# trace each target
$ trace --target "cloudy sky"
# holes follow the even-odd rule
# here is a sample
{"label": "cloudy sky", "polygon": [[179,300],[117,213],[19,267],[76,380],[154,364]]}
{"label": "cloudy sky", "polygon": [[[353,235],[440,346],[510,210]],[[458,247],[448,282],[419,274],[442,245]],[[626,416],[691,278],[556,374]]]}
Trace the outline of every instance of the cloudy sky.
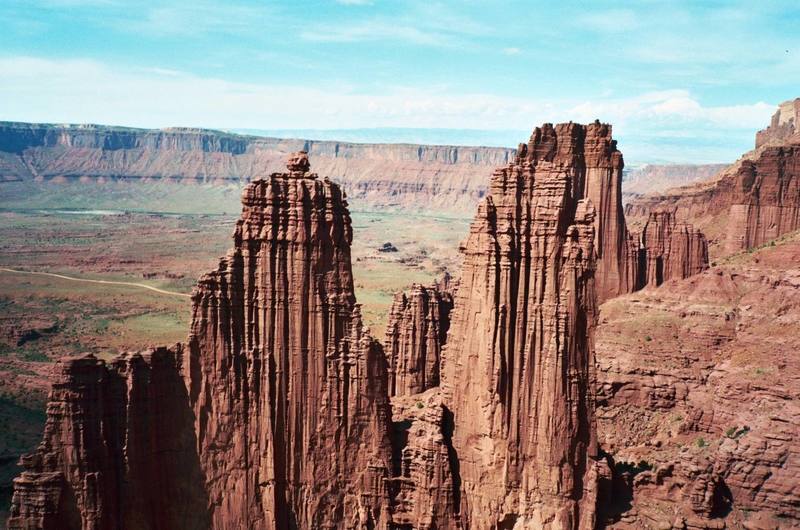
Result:
{"label": "cloudy sky", "polygon": [[178,0],[171,2],[111,0],[0,0],[0,120],[113,124],[146,127],[187,126],[238,129],[347,129],[382,128],[381,137],[391,139],[393,128],[437,128],[449,144],[475,136],[458,132],[463,129],[488,130],[483,143],[509,144],[509,131],[520,131],[520,142],[533,126],[545,121],[590,121],[596,118],[611,122],[629,161],[730,161],[751,147],[754,132],[766,124],[777,103],[800,95],[800,1],[785,1],[541,1],[336,0],[304,2]]}

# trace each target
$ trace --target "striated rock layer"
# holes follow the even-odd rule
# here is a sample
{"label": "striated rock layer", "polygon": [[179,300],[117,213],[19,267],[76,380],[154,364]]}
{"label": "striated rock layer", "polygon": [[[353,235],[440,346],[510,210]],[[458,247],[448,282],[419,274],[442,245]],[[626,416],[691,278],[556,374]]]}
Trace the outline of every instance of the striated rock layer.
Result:
{"label": "striated rock layer", "polygon": [[756,149],[746,154],[737,162],[721,172],[713,180],[635,199],[626,205],[626,214],[633,219],[645,219],[652,211],[671,210],[679,217],[690,221],[708,236],[713,256],[719,257],[762,245],[777,237],[800,228],[800,135],[796,129],[797,115],[800,110],[800,99],[782,104],[770,127],[756,135]]}
{"label": "striated rock layer", "polygon": [[430,286],[413,285],[409,293],[396,293],[388,318],[384,348],[389,366],[389,392],[391,396],[416,394],[439,385],[440,373],[441,351],[446,342],[447,333],[450,325],[450,315],[453,305],[453,296],[448,276],[443,283]]}
{"label": "striated rock layer", "polygon": [[640,237],[639,252],[639,269],[637,273],[637,287],[657,286],[670,279],[683,279],[703,271],[708,267],[708,248],[705,236],[691,225],[684,223],[677,223],[673,213],[668,211],[651,212]]}
{"label": "striated rock layer", "polygon": [[620,297],[602,305],[596,341],[598,365],[598,437],[614,468],[604,483],[601,509],[607,528],[624,529],[659,528],[669,529],[704,528],[788,529],[800,528],[800,407],[800,360],[796,354],[800,344],[796,323],[800,315],[800,233],[793,233],[762,249],[742,256],[687,279],[672,281],[662,289]]}
{"label": "striated rock layer", "polygon": [[108,363],[91,356],[65,359],[56,365],[47,411],[47,421],[42,442],[33,454],[22,457],[24,472],[15,481],[8,529],[86,530],[208,528],[207,506],[199,462],[197,458],[191,412],[179,372],[182,350],[161,348],[138,354],[125,354]]}
{"label": "striated rock layer", "polygon": [[592,528],[594,524],[596,479],[593,460],[596,448],[592,388],[594,379],[593,332],[595,322],[594,249],[595,211],[590,196],[595,189],[579,160],[609,160],[601,172],[604,176],[621,166],[621,156],[614,149],[608,126],[564,124],[535,130],[528,145],[521,145],[516,160],[493,175],[489,195],[480,208],[464,246],[465,260],[442,367],[443,404],[456,425],[451,444],[459,462],[457,481],[461,483],[460,512],[466,528]]}
{"label": "striated rock layer", "polygon": [[494,167],[508,163],[515,151],[508,148],[398,144],[376,144],[256,137],[211,130],[179,128],[156,130],[93,125],[58,125],[0,122],[0,184],[7,181],[79,182],[89,186],[102,182],[123,180],[133,182],[165,181],[188,184],[207,183],[247,183],[254,175],[265,175],[282,170],[287,155],[298,150],[307,151],[317,171],[336,180],[361,208],[446,211],[469,218],[486,192],[486,183]]}
{"label": "striated rock layer", "polygon": [[352,230],[345,200],[338,186],[309,173],[307,156],[291,158],[288,171],[250,184],[243,194],[243,215],[236,225],[234,249],[221,261],[219,269],[201,279],[193,295],[193,318],[185,374],[195,418],[199,455],[205,475],[213,528],[387,528],[390,521],[389,494],[386,481],[391,468],[390,421],[386,363],[379,344],[364,333],[354,295],[350,253]]}

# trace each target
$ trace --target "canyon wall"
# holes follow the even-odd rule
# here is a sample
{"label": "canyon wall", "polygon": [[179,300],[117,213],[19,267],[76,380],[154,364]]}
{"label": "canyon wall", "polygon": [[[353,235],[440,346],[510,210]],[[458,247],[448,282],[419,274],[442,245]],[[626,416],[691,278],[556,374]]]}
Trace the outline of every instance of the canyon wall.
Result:
{"label": "canyon wall", "polygon": [[339,183],[359,208],[398,208],[408,210],[437,210],[471,217],[476,205],[486,192],[486,184],[493,168],[507,163],[513,156],[513,149],[501,148],[395,144],[369,144],[255,137],[200,129],[174,129],[152,130],[90,125],[76,126],[0,122],[0,181],[80,181],[89,184],[121,179],[144,182],[161,179],[181,183],[245,183],[252,179],[265,177],[282,168],[286,155],[299,150],[307,151],[316,170]]}
{"label": "canyon wall", "polygon": [[708,268],[708,247],[704,234],[689,224],[677,222],[673,213],[668,210],[651,212],[640,237],[639,258],[640,267],[637,275],[638,289],[647,286],[658,286],[671,279],[684,279],[699,273]]}
{"label": "canyon wall", "polygon": [[309,172],[308,158],[301,154],[291,159],[288,173],[275,173],[246,187],[243,197],[243,212],[234,233],[235,247],[220,263],[219,269],[201,278],[193,295],[193,317],[185,368],[186,382],[195,416],[200,460],[205,473],[213,528],[388,528],[391,518],[387,481],[391,469],[390,420],[386,362],[379,344],[364,332],[355,299],[350,254],[352,231],[347,205],[338,186]]}
{"label": "canyon wall", "polygon": [[800,528],[800,491],[797,479],[800,474],[800,360],[795,353],[800,345],[795,323],[800,316],[800,260],[800,234],[795,233],[777,242],[686,279],[671,281],[659,290],[648,290],[607,301],[601,308],[601,322],[595,339],[598,368],[598,437],[614,472],[601,481],[601,522],[613,529],[670,528],[714,529],[729,528],[766,529]]}
{"label": "canyon wall", "polygon": [[175,528],[198,529],[208,528],[207,506],[192,424],[192,415],[179,369],[183,350],[160,348],[138,354],[125,354],[107,363],[90,355],[62,360],[56,365],[47,410],[47,421],[42,442],[36,450],[22,459],[23,473],[15,481],[8,529],[80,530],[115,530],[121,528],[160,529],[166,530]]}
{"label": "canyon wall", "polygon": [[672,210],[681,219],[689,221],[707,235],[712,254],[717,257],[760,246],[777,237],[800,228],[800,136],[795,129],[795,115],[800,109],[800,99],[783,103],[773,119],[771,126],[757,135],[756,149],[744,155],[741,159],[718,174],[713,180],[635,199],[626,204],[626,216],[636,222],[647,218],[651,211]]}

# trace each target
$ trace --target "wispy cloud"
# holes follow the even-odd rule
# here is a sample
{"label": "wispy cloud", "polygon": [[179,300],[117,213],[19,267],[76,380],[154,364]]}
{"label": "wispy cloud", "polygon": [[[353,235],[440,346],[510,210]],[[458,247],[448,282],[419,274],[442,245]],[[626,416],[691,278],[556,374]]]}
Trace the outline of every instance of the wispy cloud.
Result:
{"label": "wispy cloud", "polygon": [[372,5],[373,2],[370,0],[334,0],[339,4],[350,6],[357,6]]}
{"label": "wispy cloud", "polygon": [[521,53],[521,49],[516,47],[507,47],[502,50],[505,55],[511,55],[509,56],[518,55]]}
{"label": "wispy cloud", "polygon": [[[50,60],[33,57],[0,57],[0,70],[5,73],[0,89],[0,119],[22,121],[107,123],[147,127],[198,126],[224,128],[325,129],[384,127],[527,130],[545,121],[567,121],[590,122],[597,118],[612,123],[627,155],[642,159],[661,149],[658,143],[644,145],[642,138],[743,138],[734,149],[709,153],[673,152],[660,158],[683,161],[704,156],[703,160],[734,159],[751,140],[753,132],[767,123],[774,105],[763,102],[725,106],[707,106],[685,89],[649,92],[630,97],[609,97],[579,102],[567,99],[537,99],[500,96],[483,93],[459,93],[445,86],[423,89],[411,87],[386,87],[372,93],[354,92],[353,87],[322,82],[324,88],[231,82],[168,69],[122,69],[91,60]],[[146,97],[131,98],[132,93]]]}

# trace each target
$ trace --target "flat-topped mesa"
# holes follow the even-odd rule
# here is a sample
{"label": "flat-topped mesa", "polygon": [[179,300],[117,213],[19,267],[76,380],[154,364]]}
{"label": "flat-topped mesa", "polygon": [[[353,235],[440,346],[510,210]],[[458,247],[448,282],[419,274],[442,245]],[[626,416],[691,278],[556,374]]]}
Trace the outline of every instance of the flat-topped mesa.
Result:
{"label": "flat-topped mesa", "polygon": [[673,211],[656,211],[651,213],[640,237],[638,287],[657,286],[671,279],[683,279],[699,273],[708,268],[708,245],[704,235],[689,224],[676,222]]}
{"label": "flat-topped mesa", "polygon": [[[536,129],[528,145],[521,145],[515,162],[494,172],[489,194],[480,207],[463,248],[465,258],[442,363],[443,406],[456,425],[452,438],[453,453],[460,463],[454,482],[461,485],[460,515],[468,528],[593,529],[596,497],[593,334],[596,320],[595,265],[595,231],[614,241],[622,235],[616,211],[599,221],[593,204],[599,196],[601,216],[604,206],[603,197],[619,194],[614,188],[623,161],[610,138],[610,127],[597,123],[585,126],[570,123]],[[625,262],[611,251],[606,278],[626,278]]]}
{"label": "flat-topped mesa", "polygon": [[387,483],[392,455],[389,434],[391,415],[387,391],[387,365],[379,344],[364,333],[354,294],[350,252],[352,233],[350,217],[340,188],[326,179],[296,178],[308,175],[307,159],[302,153],[291,158],[288,173],[277,173],[248,185],[243,194],[243,211],[234,235],[234,248],[220,263],[219,269],[203,277],[193,293],[193,316],[185,370],[191,402],[195,412],[200,460],[205,475],[213,528],[283,529],[288,528],[388,528],[390,517]]}
{"label": "flat-topped mesa", "polygon": [[195,446],[192,415],[179,370],[181,349],[158,348],[146,352],[120,355],[108,363],[89,355],[65,359],[56,364],[43,440],[36,450],[22,459],[23,473],[16,479],[8,529],[77,530],[81,529],[112,530],[122,528],[160,529],[181,528],[199,530],[208,528],[207,506]]}
{"label": "flat-topped mesa", "polygon": [[453,304],[453,296],[450,290],[449,277],[441,282],[430,286],[413,285],[408,294],[404,292],[396,293],[388,318],[384,348],[389,366],[389,396],[416,394],[439,385],[441,350],[445,343],[450,323],[450,314]]}

